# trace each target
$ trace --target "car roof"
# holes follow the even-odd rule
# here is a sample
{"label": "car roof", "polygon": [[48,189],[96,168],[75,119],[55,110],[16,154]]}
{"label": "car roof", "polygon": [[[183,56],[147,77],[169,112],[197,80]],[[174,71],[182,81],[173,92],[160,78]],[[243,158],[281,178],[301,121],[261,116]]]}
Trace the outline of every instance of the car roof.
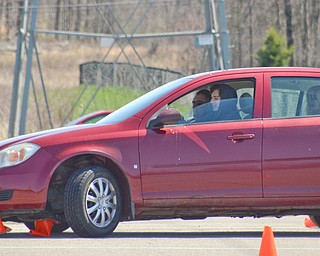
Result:
{"label": "car roof", "polygon": [[210,74],[214,75],[219,74],[226,74],[231,73],[229,74],[243,73],[262,72],[320,72],[320,68],[310,67],[251,67],[249,68],[240,68],[230,69],[211,71],[192,75],[189,77],[198,77],[205,76]]}

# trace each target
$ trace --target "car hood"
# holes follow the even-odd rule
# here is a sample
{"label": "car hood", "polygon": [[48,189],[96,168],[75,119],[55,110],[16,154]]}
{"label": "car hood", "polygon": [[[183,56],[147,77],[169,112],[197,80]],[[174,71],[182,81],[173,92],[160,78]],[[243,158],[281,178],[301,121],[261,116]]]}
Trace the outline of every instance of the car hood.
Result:
{"label": "car hood", "polygon": [[8,146],[12,144],[16,144],[20,142],[26,141],[30,141],[31,139],[35,139],[40,137],[57,134],[66,133],[73,131],[87,129],[93,127],[94,124],[89,124],[87,125],[80,125],[65,127],[58,128],[46,130],[28,134],[22,135],[15,137],[9,138],[2,141],[0,141],[0,149]]}
{"label": "car hood", "polygon": [[26,142],[34,143],[42,147],[58,145],[67,144],[77,142],[81,142],[106,139],[111,138],[118,138],[119,136],[123,136],[122,132],[129,132],[129,135],[136,136],[138,132],[137,130],[140,123],[141,119],[136,117],[132,117],[125,121],[117,124],[92,124],[78,125],[53,129],[24,135],[16,137],[10,138],[0,142],[0,150],[10,145],[19,143]]}

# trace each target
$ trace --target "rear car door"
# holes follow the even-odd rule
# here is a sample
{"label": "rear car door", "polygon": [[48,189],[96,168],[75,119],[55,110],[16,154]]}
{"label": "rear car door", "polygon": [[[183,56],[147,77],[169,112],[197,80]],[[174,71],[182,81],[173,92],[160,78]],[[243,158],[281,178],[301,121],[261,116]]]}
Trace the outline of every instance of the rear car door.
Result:
{"label": "rear car door", "polygon": [[[265,101],[270,108],[265,108],[263,150],[263,191],[265,197],[301,197],[320,196],[320,145],[319,141],[320,131],[320,74],[315,72],[301,72],[287,73],[270,72],[265,74]],[[308,96],[319,102],[319,112],[309,110],[316,104],[308,100]]]}

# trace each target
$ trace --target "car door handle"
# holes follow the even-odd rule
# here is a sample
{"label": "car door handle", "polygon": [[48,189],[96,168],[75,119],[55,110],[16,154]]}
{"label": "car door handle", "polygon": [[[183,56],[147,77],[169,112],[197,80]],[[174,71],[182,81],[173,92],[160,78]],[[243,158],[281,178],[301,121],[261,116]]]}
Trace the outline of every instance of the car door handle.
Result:
{"label": "car door handle", "polygon": [[244,140],[252,139],[255,138],[255,134],[245,134],[239,133],[235,133],[233,134],[228,136],[227,138],[233,142],[238,142]]}

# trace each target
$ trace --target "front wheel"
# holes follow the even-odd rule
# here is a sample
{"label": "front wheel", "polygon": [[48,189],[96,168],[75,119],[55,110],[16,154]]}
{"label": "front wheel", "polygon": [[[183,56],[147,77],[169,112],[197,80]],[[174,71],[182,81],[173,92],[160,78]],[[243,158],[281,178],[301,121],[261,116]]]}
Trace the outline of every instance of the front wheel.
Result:
{"label": "front wheel", "polygon": [[104,168],[96,166],[92,166],[82,168],[77,171],[70,177],[65,190],[64,200],[65,216],[70,226],[75,233],[83,237],[103,237],[111,234],[118,224],[121,216],[122,200],[121,201],[120,187],[114,175],[108,170]]}

